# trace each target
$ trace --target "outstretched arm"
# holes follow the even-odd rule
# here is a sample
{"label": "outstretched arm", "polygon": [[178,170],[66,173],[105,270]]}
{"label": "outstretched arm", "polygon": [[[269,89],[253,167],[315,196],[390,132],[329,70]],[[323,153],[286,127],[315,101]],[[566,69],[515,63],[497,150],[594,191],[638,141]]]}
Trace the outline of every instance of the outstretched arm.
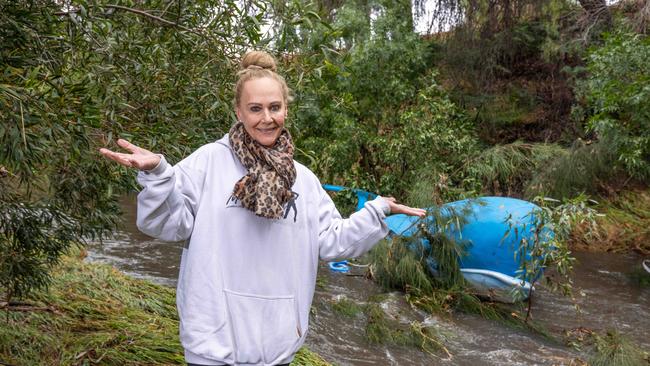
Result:
{"label": "outstretched arm", "polygon": [[195,212],[202,188],[197,182],[203,182],[200,171],[192,166],[196,159],[196,155],[184,161],[173,167],[168,164],[162,155],[158,155],[122,139],[118,139],[118,145],[128,151],[128,153],[115,152],[104,148],[100,149],[100,153],[106,157],[124,166],[139,169],[138,181],[144,188],[138,195],[137,227],[145,234],[167,241],[178,241],[187,239],[191,234],[193,228]]}
{"label": "outstretched arm", "polygon": [[396,214],[400,213],[423,217],[426,213],[424,209],[413,208],[397,203],[395,199],[391,197],[386,198],[380,197],[366,203],[363,209],[354,213],[347,219],[342,218],[328,194],[322,191],[319,207],[319,255],[322,260],[330,260],[358,257],[366,252],[387,235],[389,230],[384,220],[387,214]]}

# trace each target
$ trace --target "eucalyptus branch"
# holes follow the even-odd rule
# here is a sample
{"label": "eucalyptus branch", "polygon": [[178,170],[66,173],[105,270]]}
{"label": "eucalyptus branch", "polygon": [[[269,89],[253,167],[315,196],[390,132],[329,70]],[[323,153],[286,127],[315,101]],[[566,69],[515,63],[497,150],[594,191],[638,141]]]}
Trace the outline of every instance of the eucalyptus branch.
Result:
{"label": "eucalyptus branch", "polygon": [[[173,22],[163,18],[154,15],[145,11],[124,6],[111,4],[103,5],[103,7],[126,11],[142,16],[143,16],[162,23],[165,25],[179,28],[180,29],[197,35],[204,38],[204,39],[213,38],[210,34],[206,33],[203,29],[195,29],[186,27],[182,25],[177,22]],[[239,55],[233,52],[229,53],[230,58],[237,58]],[[224,47],[223,51],[227,54],[227,53]],[[178,14],[180,17],[180,8]]]}
{"label": "eucalyptus branch", "polygon": [[[152,20],[161,23],[165,26],[175,27],[179,29],[199,36],[206,40],[214,38],[214,36],[208,33],[202,28],[197,29],[184,26],[176,22],[168,20],[144,10],[113,4],[109,4],[98,6],[97,7],[119,10],[132,13]],[[226,47],[222,48],[222,50],[228,57],[231,64],[237,64],[233,60],[239,57],[238,53],[234,51],[228,51]],[[78,13],[79,9],[73,9],[63,12],[58,12],[54,15],[68,15],[72,13]],[[168,9],[167,7],[163,12],[163,15]],[[228,42],[224,43],[228,45]]]}
{"label": "eucalyptus branch", "polygon": [[162,15],[165,15],[169,9],[173,4],[174,3],[170,1],[169,3],[162,12],[161,16]]}
{"label": "eucalyptus branch", "polygon": [[111,4],[103,5],[103,7],[126,11],[155,20],[166,25],[171,26],[177,27],[180,29],[202,36],[206,35],[203,32],[180,25],[179,23],[170,21],[160,17],[156,16],[145,11],[124,6]]}
{"label": "eucalyptus branch", "polygon": [[[168,26],[176,27],[182,30],[196,34],[201,36],[205,36],[205,33],[199,30],[194,29],[186,27],[176,22],[171,21],[155,15],[143,10],[128,7],[120,5],[110,4],[100,6],[100,7],[113,9],[120,10],[133,13],[156,21]],[[54,15],[68,15],[72,13],[76,13],[79,11],[75,9],[63,12],[58,12]]]}

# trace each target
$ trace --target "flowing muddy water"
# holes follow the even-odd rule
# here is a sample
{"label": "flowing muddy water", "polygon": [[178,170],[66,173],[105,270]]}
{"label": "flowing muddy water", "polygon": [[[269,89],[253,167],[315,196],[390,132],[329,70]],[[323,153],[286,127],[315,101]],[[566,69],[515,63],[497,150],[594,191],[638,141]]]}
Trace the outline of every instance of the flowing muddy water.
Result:
{"label": "flowing muddy water", "polygon": [[[550,341],[529,332],[518,330],[473,315],[457,314],[446,316],[430,315],[409,306],[398,292],[381,295],[381,306],[388,315],[402,323],[421,322],[425,325],[434,325],[452,355],[450,359],[443,354],[432,355],[407,347],[375,345],[369,344],[365,337],[365,321],[363,317],[349,318],[332,311],[332,303],[344,297],[359,304],[367,303],[371,297],[383,293],[379,287],[362,276],[364,269],[354,268],[350,275],[331,272],[322,262],[312,309],[312,315],[306,345],[330,362],[340,365],[517,365],[571,365],[577,358],[586,359],[585,355],[563,345]],[[536,294],[532,316],[556,336],[570,330],[585,328],[598,331],[616,329],[646,350],[650,349],[650,288],[641,289],[628,277],[633,268],[639,268],[641,257],[594,253],[576,253],[579,262],[573,274],[576,300],[581,312],[576,312],[574,302],[540,288]],[[164,285],[175,286],[181,251],[181,244],[158,241],[140,233],[135,226],[135,209],[134,196],[123,200],[124,225],[113,239],[91,244],[88,249],[88,260],[112,264],[129,275],[150,280]]]}

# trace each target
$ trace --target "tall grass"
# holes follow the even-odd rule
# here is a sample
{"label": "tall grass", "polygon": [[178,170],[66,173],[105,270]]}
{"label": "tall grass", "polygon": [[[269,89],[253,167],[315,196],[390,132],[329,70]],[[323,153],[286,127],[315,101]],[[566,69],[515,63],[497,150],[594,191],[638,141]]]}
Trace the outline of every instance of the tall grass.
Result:
{"label": "tall grass", "polygon": [[182,364],[184,360],[182,348],[179,342],[174,290],[147,282],[130,278],[109,266],[84,263],[78,258],[66,257],[53,273],[53,282],[48,292],[42,291],[36,292],[24,309],[5,309],[5,326],[0,326],[0,357],[8,363],[18,365],[71,365],[87,363],[100,363],[105,365],[166,364]]}
{"label": "tall grass", "polygon": [[473,201],[468,201],[466,205],[459,207],[428,207],[427,216],[416,223],[417,227],[414,236],[397,236],[382,242],[370,252],[371,272],[376,281],[386,288],[397,288],[403,290],[410,287],[429,293],[436,287],[450,288],[456,286],[464,287],[465,283],[460,271],[459,259],[465,255],[465,250],[468,243],[462,240],[456,240],[454,233],[459,232],[466,221],[466,216],[470,214]]}
{"label": "tall grass", "polygon": [[640,348],[618,332],[614,331],[608,331],[604,336],[594,334],[594,345],[590,354],[589,363],[592,366],[646,366],[650,361],[647,352],[644,353]]}
{"label": "tall grass", "polygon": [[469,160],[464,166],[465,174],[482,183],[483,189],[486,193],[497,195],[514,196],[521,196],[525,192],[532,179],[548,166],[553,161],[565,154],[565,149],[556,144],[526,143],[518,141],[510,144],[494,146],[483,151],[473,159]]}
{"label": "tall grass", "polygon": [[616,152],[612,146],[603,142],[597,142],[588,144],[578,139],[571,148],[562,152],[545,167],[537,172],[525,190],[525,196],[532,197],[539,195],[544,195],[559,199],[566,199],[571,198],[581,193],[596,193],[609,185],[616,176],[622,173],[616,169]]}
{"label": "tall grass", "polygon": [[650,255],[650,192],[641,190],[623,192],[600,202],[596,209],[603,214],[597,218],[597,229],[594,236],[584,235],[588,228],[578,225],[572,234],[572,242],[573,246],[583,250],[610,252],[627,252],[631,250],[643,255]]}
{"label": "tall grass", "polygon": [[560,199],[568,199],[583,193],[595,194],[615,183],[618,178],[625,177],[624,172],[616,168],[616,152],[612,146],[603,142],[588,143],[578,139],[569,149],[556,144],[516,142],[508,144],[492,146],[467,159],[465,163],[452,173],[448,175],[436,172],[422,172],[422,177],[411,190],[409,204],[440,204],[450,198],[461,198],[473,195],[491,195],[520,197],[530,199],[542,195]]}
{"label": "tall grass", "polygon": [[627,182],[630,177],[616,165],[617,154],[614,148],[605,142],[599,141],[591,143],[578,139],[569,149],[556,144],[518,142],[490,147],[469,156],[462,165],[440,170],[430,169],[418,171],[416,180],[408,192],[407,203],[414,206],[429,207],[464,198],[488,195],[519,197],[530,200],[538,196],[552,197],[561,200],[570,199],[584,193],[591,195],[607,193]]}
{"label": "tall grass", "polygon": [[392,240],[384,240],[377,245],[373,249],[369,254],[369,259],[372,264],[371,269],[371,273],[374,280],[386,289],[394,289],[405,290],[410,287],[419,289],[427,293],[432,292],[434,287],[434,281],[430,274],[425,261],[425,252],[417,253],[409,249],[407,244],[409,241],[404,238],[396,238]]}

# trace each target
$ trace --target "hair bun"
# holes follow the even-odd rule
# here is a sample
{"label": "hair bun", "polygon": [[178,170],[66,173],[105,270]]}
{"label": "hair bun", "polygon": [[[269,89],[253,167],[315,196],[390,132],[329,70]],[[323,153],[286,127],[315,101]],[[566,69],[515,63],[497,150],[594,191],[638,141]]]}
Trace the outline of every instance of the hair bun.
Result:
{"label": "hair bun", "polygon": [[262,51],[251,51],[246,53],[243,57],[241,61],[241,69],[244,70],[249,68],[252,69],[260,68],[263,69],[268,69],[275,72],[277,68],[275,60],[273,56],[266,52]]}

